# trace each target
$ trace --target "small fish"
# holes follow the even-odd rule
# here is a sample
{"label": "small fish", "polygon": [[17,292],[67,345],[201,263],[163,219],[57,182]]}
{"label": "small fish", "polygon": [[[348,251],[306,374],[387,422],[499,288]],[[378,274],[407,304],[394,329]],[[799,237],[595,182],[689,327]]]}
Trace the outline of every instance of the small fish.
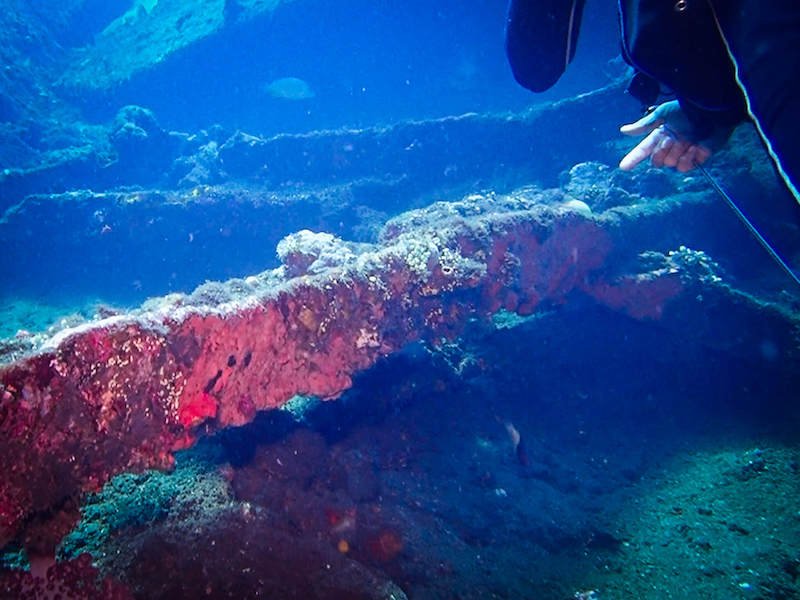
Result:
{"label": "small fish", "polygon": [[526,447],[520,433],[511,421],[501,421],[507,432],[510,440],[511,440],[514,451],[518,461],[522,466],[526,466],[529,464],[529,460]]}
{"label": "small fish", "polygon": [[309,85],[305,80],[294,77],[285,77],[274,80],[262,88],[266,93],[275,98],[289,100],[304,100],[314,98],[315,94]]}

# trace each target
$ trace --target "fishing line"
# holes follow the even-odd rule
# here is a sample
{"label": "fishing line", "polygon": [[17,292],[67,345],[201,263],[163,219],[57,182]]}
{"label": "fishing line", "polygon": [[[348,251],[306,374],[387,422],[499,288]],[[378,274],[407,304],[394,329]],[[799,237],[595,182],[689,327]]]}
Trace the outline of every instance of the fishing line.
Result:
{"label": "fishing line", "polygon": [[767,240],[760,234],[756,228],[748,218],[741,210],[734,201],[720,186],[717,182],[703,166],[698,164],[697,167],[707,180],[716,193],[720,196],[733,211],[739,219],[760,244],[769,254],[772,258],[795,283],[800,287],[800,279],[781,257]]}

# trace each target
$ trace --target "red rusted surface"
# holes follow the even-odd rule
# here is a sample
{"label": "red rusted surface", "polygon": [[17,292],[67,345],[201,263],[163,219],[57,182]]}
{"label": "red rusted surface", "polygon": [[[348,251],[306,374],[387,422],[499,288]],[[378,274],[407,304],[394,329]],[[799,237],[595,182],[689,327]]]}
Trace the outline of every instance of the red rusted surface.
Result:
{"label": "red rusted surface", "polygon": [[190,446],[198,435],[251,421],[257,412],[281,406],[298,393],[333,399],[349,387],[353,374],[414,340],[456,336],[470,317],[486,317],[502,308],[528,315],[543,305],[563,304],[575,293],[586,294],[639,318],[658,318],[664,303],[681,291],[677,275],[626,278],[620,286],[603,280],[602,272],[613,243],[599,222],[568,212],[529,204],[517,210],[476,210],[466,216],[441,208],[397,220],[384,229],[384,240],[345,262],[311,270],[290,280],[264,276],[260,285],[239,281],[219,285],[229,292],[224,303],[199,300],[200,295],[166,299],[160,307],[93,323],[53,340],[53,347],[0,370],[0,546],[17,538],[32,552],[47,555],[75,522],[80,494],[98,489],[112,476],[123,471],[171,467],[174,451]]}

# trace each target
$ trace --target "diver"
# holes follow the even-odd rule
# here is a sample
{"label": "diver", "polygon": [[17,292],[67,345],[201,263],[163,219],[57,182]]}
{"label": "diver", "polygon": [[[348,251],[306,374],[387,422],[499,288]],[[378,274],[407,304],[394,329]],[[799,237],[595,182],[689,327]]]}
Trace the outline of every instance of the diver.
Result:
{"label": "diver", "polygon": [[[655,167],[672,167],[684,173],[702,164],[726,142],[736,124],[751,119],[784,184],[800,203],[800,153],[797,122],[800,117],[800,2],[793,0],[619,0],[622,56],[637,71],[627,90],[650,110],[638,121],[621,127],[622,134],[647,136],[620,161],[620,169],[629,170],[649,157]],[[585,0],[510,0],[506,30],[506,53],[516,81],[534,92],[542,92],[556,83],[574,57]]]}

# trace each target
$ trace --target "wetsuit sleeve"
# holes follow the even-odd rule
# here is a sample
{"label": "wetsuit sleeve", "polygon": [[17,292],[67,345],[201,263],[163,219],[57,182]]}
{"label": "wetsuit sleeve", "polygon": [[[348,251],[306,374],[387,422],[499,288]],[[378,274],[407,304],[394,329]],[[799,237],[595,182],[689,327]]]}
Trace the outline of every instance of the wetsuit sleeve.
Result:
{"label": "wetsuit sleeve", "polygon": [[519,84],[535,92],[542,92],[553,86],[564,72],[574,56],[580,24],[585,0],[511,0],[508,8],[505,41],[506,53],[514,76]]}
{"label": "wetsuit sleeve", "polygon": [[731,58],[735,65],[737,81],[746,98],[747,110],[770,154],[780,175],[795,197],[800,203],[800,139],[797,134],[800,111],[800,3],[796,0],[718,0],[711,2],[719,29]]}

